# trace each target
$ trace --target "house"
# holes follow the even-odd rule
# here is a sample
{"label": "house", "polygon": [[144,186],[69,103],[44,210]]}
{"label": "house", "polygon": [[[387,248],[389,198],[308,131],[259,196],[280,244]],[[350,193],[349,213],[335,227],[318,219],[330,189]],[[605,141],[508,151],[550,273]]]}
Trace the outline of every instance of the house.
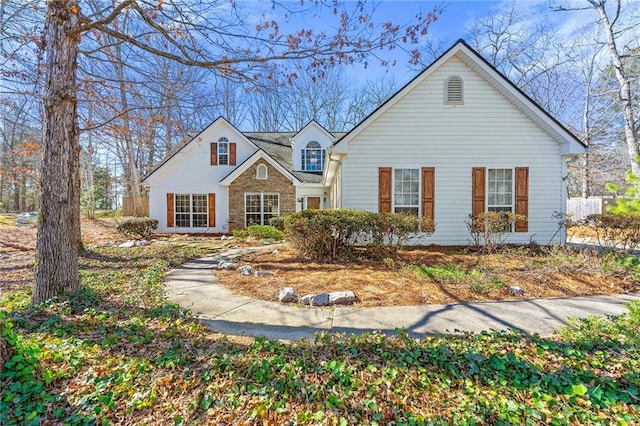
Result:
{"label": "house", "polygon": [[339,135],[333,135],[313,120],[298,133],[271,133],[241,132],[221,116],[201,132],[166,158],[141,181],[149,190],[149,204],[150,216],[159,220],[158,232],[171,233],[224,233],[254,224],[269,224],[270,217],[287,215],[303,209],[319,209],[328,207],[328,188],[322,184],[322,173],[327,151]]}
{"label": "house", "polygon": [[467,244],[471,239],[465,223],[470,215],[485,211],[509,211],[527,216],[527,221],[517,223],[507,239],[512,243],[537,242],[543,244],[565,241],[553,213],[565,211],[566,156],[584,153],[585,148],[576,137],[509,81],[463,41],[458,42],[353,129],[344,135],[332,134],[313,121],[296,134],[241,133],[221,117],[157,167],[143,180],[150,188],[150,214],[160,221],[159,232],[225,232],[255,223],[267,223],[271,216],[284,215],[307,208],[348,208],[419,215],[432,219],[436,225],[432,236],[417,235],[412,243]]}

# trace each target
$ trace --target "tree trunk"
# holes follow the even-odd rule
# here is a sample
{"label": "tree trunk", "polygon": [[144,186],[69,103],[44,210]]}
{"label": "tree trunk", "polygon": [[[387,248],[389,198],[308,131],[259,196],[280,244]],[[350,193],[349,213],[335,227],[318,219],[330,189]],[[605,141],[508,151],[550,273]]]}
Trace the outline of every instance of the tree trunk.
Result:
{"label": "tree trunk", "polygon": [[[617,48],[613,26],[608,17],[603,0],[597,3],[590,1],[594,6],[600,15],[607,39],[607,45],[609,49],[615,75],[619,85],[619,95],[622,105],[625,125],[624,128],[628,154],[630,158],[631,171],[635,176],[640,176],[640,165],[638,161],[639,152],[637,143],[638,142],[634,127],[634,114],[632,101],[630,80],[627,76]],[[618,14],[620,4],[618,0]]]}
{"label": "tree trunk", "polygon": [[79,169],[79,141],[78,137],[76,76],[79,36],[77,32],[79,25],[77,0],[50,0],[48,4],[44,34],[46,62],[46,82],[44,98],[44,157],[41,176],[42,200],[40,225],[37,233],[35,285],[32,300],[32,304],[39,304],[61,294],[77,290],[80,286],[77,255],[80,230]]}

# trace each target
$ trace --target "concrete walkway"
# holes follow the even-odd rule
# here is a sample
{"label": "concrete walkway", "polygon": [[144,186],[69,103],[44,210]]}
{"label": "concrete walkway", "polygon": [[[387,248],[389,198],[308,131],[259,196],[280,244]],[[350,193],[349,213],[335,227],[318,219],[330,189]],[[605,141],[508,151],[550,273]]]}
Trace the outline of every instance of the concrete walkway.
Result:
{"label": "concrete walkway", "polygon": [[600,296],[509,301],[397,307],[380,307],[366,308],[347,306],[320,308],[261,301],[235,294],[223,286],[219,285],[213,272],[219,261],[230,260],[257,249],[234,249],[227,252],[198,259],[185,264],[169,272],[165,279],[165,292],[169,299],[188,309],[212,331],[235,335],[261,336],[269,338],[293,340],[301,338],[312,338],[315,332],[323,331],[353,334],[377,330],[391,335],[399,328],[405,328],[411,336],[421,337],[429,334],[468,331],[476,332],[492,329],[516,329],[530,334],[551,335],[560,325],[567,324],[567,317],[585,317],[591,315],[621,314],[627,311],[623,304],[639,298],[640,294],[625,294],[614,296]]}

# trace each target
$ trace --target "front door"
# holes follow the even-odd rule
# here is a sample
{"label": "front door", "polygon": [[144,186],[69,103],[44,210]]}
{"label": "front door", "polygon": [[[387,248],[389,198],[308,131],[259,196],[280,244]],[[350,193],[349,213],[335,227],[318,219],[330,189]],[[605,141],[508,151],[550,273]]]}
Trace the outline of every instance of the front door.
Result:
{"label": "front door", "polygon": [[307,209],[320,209],[320,197],[308,197],[306,198],[307,202]]}

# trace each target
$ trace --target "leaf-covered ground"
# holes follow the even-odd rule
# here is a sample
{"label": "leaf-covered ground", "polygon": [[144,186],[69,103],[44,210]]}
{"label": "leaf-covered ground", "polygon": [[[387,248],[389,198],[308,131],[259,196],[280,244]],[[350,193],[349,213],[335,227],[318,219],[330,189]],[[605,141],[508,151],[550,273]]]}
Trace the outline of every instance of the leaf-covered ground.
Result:
{"label": "leaf-covered ground", "polygon": [[401,334],[392,338],[372,333],[359,337],[318,335],[315,340],[290,343],[257,339],[228,337],[206,332],[200,324],[162,296],[162,277],[168,268],[215,249],[170,241],[128,249],[100,246],[81,259],[83,289],[68,300],[29,309],[29,289],[13,289],[0,298],[2,333],[17,350],[0,377],[0,424],[174,424],[546,424],[640,424],[640,307],[637,303],[629,315],[619,318],[584,321],[554,340],[505,332],[458,336],[434,336],[418,341]]}
{"label": "leaf-covered ground", "polygon": [[[519,286],[527,298],[579,296],[602,294],[615,294],[640,290],[640,267],[637,258],[577,250],[564,247],[508,247],[493,253],[484,253],[471,250],[467,247],[437,246],[414,247],[399,251],[396,257],[380,261],[364,259],[348,263],[317,263],[303,258],[286,244],[275,252],[263,251],[244,256],[240,264],[251,264],[255,270],[269,271],[270,275],[263,277],[245,276],[233,270],[215,272],[219,281],[233,291],[258,299],[276,302],[279,289],[292,286],[300,295],[326,292],[352,290],[358,296],[358,306],[395,306],[513,299],[522,298],[509,293],[510,286]],[[635,266],[626,264],[635,260]]]}

